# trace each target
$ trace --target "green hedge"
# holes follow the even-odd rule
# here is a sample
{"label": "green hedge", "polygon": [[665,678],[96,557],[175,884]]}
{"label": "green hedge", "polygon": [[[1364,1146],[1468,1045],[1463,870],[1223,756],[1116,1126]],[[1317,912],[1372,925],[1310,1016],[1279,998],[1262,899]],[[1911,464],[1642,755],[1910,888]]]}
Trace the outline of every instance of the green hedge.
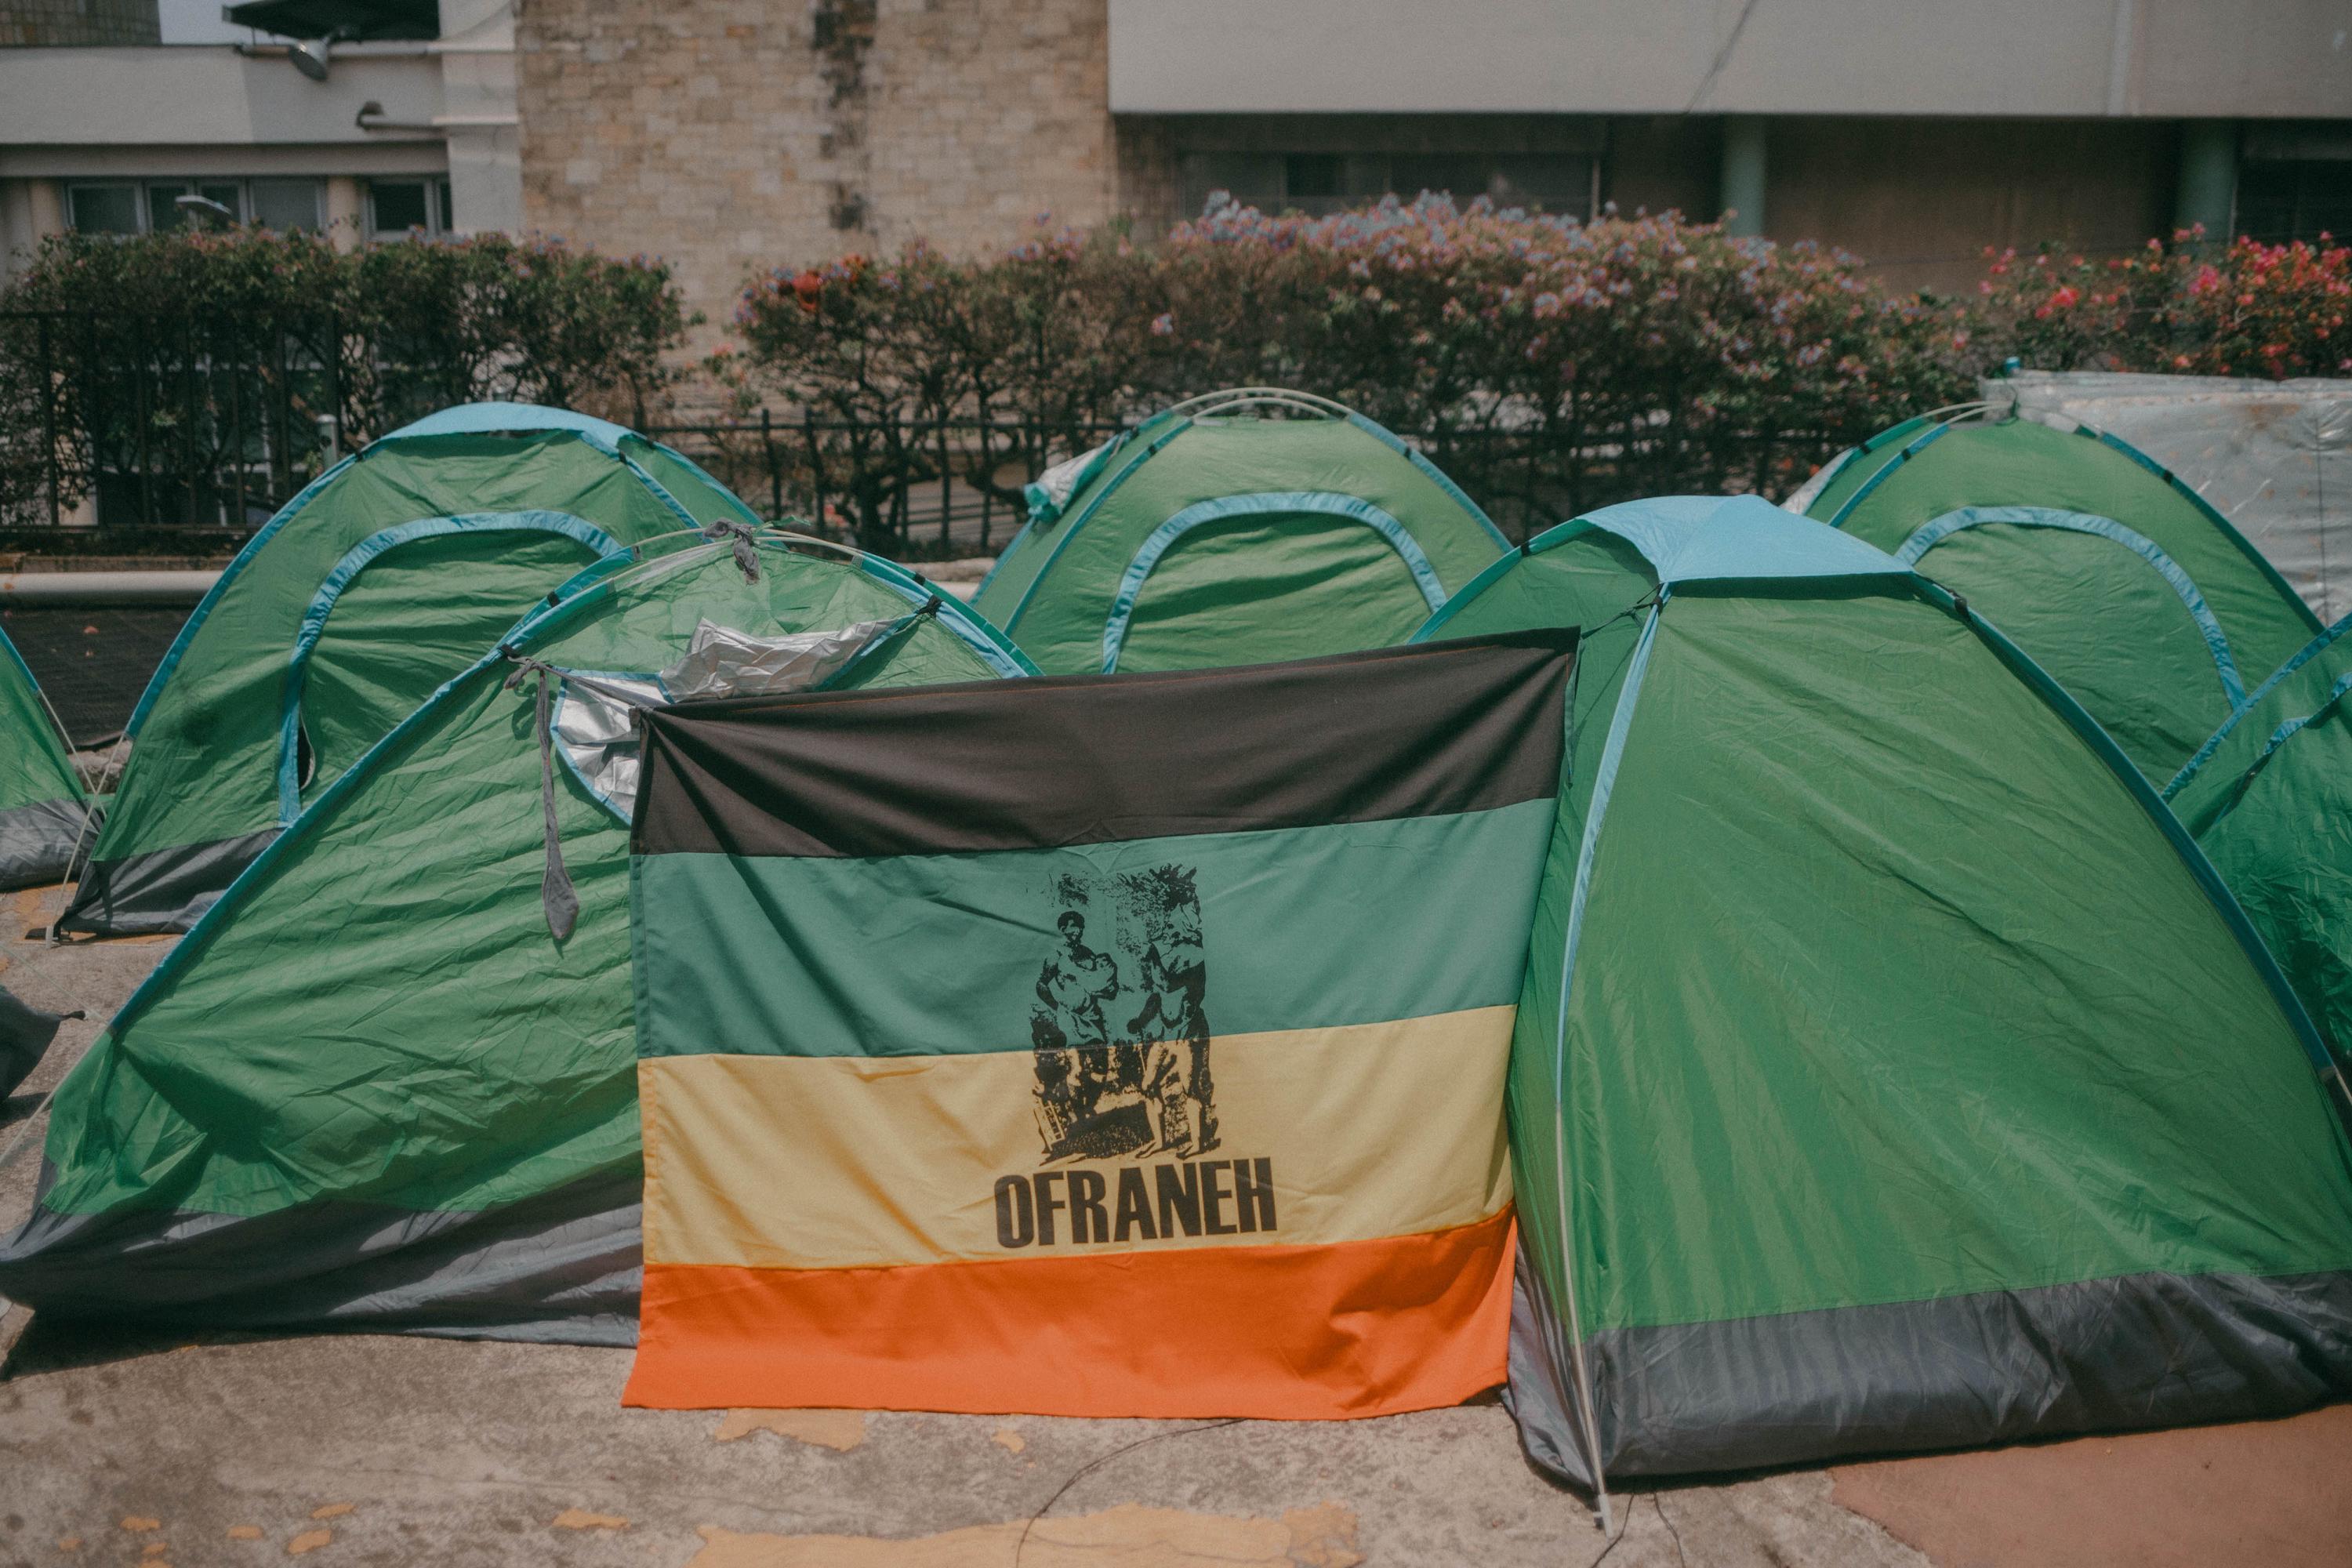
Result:
{"label": "green hedge", "polygon": [[[119,510],[154,489],[165,521],[208,515],[242,528],[315,471],[323,454],[319,416],[334,415],[344,445],[355,445],[450,403],[499,397],[566,405],[639,423],[665,403],[680,374],[673,358],[691,321],[665,266],[571,250],[556,240],[489,236],[448,242],[409,241],[339,252],[320,236],[241,229],[116,238],[69,235],[47,240],[0,298],[0,518],[21,525],[45,521],[53,470],[63,508],[110,484]],[[235,516],[240,481],[249,512]]]}

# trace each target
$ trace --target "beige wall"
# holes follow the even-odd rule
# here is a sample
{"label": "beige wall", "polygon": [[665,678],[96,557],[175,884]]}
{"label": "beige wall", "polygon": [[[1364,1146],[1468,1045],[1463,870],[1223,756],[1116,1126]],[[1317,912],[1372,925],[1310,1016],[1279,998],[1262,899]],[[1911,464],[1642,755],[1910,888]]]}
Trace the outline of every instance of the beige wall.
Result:
{"label": "beige wall", "polygon": [[1813,0],[1777,4],[1702,0],[1104,0],[1109,9],[1110,106],[1119,113],[1441,111],[2205,117],[2334,117],[2352,102],[2352,57],[2344,0]]}
{"label": "beige wall", "polygon": [[1117,210],[1119,176],[1108,112],[1104,0],[524,0],[518,17],[526,223],[612,253],[656,252],[677,264],[690,301],[714,318],[704,341],[720,336],[750,269],[818,262],[846,252],[887,250],[917,237],[961,252],[1017,242],[1041,212],[1057,224],[1097,225]]}
{"label": "beige wall", "polygon": [[[1125,0],[520,0],[518,32],[525,224],[614,254],[655,253],[675,263],[691,305],[709,315],[698,345],[723,339],[747,276],[924,238],[954,254],[985,251],[1020,239],[1037,215],[1084,226],[1126,213],[1147,237],[1184,214],[1181,161],[1187,151],[1600,150],[1604,194],[1623,210],[1677,208],[1697,218],[1717,212],[1723,121],[1718,113],[1113,113],[1115,48],[1139,48],[1152,22],[1119,45],[1117,30],[1141,12]],[[1765,230],[1777,239],[1818,238],[1865,256],[1895,288],[1972,289],[1983,247],[2054,242],[2110,251],[2131,246],[2169,226],[2180,122],[2142,118],[2179,95],[2149,51],[2170,58],[2217,15],[2194,0],[2066,2],[2054,16],[2058,45],[2003,45],[2033,56],[2104,106],[2074,118],[1932,117],[1933,104],[1884,116],[1769,115]],[[2291,35],[2309,35],[2322,16],[2306,0],[2282,0],[2221,62],[2234,102],[2247,101]],[[1780,59],[1783,77],[1801,78],[1790,39],[1765,26],[1726,66],[1721,83]],[[1929,31],[2011,23],[2026,0],[1990,0],[1913,21]],[[1578,10],[1583,0],[1508,0],[1523,22]],[[1215,40],[1223,60],[1247,55],[1251,31],[1238,21]],[[2338,70],[2331,49],[2303,78]]]}
{"label": "beige wall", "polygon": [[2044,241],[2116,254],[2169,231],[2179,134],[2177,126],[2116,121],[1873,121],[1811,119],[1771,121],[1768,127],[1767,233],[1778,239],[1816,238],[1872,260],[1876,276],[1898,289],[1971,290],[1982,274],[1984,246],[2031,248]]}

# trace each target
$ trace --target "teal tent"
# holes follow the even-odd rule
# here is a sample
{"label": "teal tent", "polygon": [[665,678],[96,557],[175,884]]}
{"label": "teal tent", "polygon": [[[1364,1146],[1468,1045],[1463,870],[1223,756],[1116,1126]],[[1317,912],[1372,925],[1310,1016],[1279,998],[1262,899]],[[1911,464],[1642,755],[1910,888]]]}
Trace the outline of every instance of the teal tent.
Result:
{"label": "teal tent", "polygon": [[2316,618],[2262,554],[2196,493],[2126,443],[2086,426],[2059,427],[2018,416],[1987,417],[1975,406],[1902,422],[1834,460],[1787,504],[1883,548],[1968,601],[2068,689],[2153,782],[2168,778],[2263,674],[2289,657],[2319,629]]}
{"label": "teal tent", "polygon": [[1582,630],[1567,763],[1515,1027],[1508,1103],[1523,1248],[1511,1393],[1532,1457],[1574,1479],[1727,1469],[2057,1434],[2278,1414],[2352,1394],[2352,1145],[2329,1099],[2343,1088],[2301,1006],[2204,858],[2104,731],[1980,615],[1876,547],[1756,500],[1689,498],[1616,505],[1549,531],[1463,590],[1420,638],[1571,625]]}
{"label": "teal tent", "polygon": [[1053,469],[1029,488],[1030,519],[979,589],[973,607],[1003,627],[1048,674],[1160,670],[1269,662],[1399,643],[1451,593],[1508,547],[1499,531],[1454,482],[1409,444],[1357,412],[1307,394],[1253,388],[1218,393],[1171,406],[1109,443]]}
{"label": "teal tent", "polygon": [[58,881],[66,876],[78,842],[83,838],[89,802],[70,760],[66,738],[30,670],[5,632],[0,632],[0,890]]}
{"label": "teal tent", "polygon": [[111,1022],[58,1091],[35,1214],[0,1249],[0,1294],[50,1314],[249,1325],[304,1324],[626,1343],[635,1336],[641,1173],[630,911],[629,812],[637,762],[629,703],[685,695],[980,681],[1030,671],[993,630],[895,565],[833,546],[764,534],[635,561],[609,556],[460,670],[335,781],[203,917]]}
{"label": "teal tent", "polygon": [[2330,627],[2248,698],[2166,787],[2166,798],[2227,881],[2340,1059],[2352,1051],[2352,718],[2344,709],[2352,683],[2352,617]]}
{"label": "teal tent", "polygon": [[185,624],[128,721],[132,751],[63,927],[108,934],[184,931],[254,857],[375,742],[534,602],[585,565],[619,548],[715,524],[747,525],[755,520],[738,500],[684,458],[623,428],[566,410],[488,403],[452,408],[392,433],[325,473],[255,534]]}

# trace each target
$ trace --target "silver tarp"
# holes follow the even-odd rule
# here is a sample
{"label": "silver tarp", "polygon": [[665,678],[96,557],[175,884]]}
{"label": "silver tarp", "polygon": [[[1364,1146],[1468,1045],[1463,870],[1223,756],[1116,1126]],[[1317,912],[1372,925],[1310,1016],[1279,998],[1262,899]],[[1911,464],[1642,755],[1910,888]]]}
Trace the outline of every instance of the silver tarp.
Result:
{"label": "silver tarp", "polygon": [[2352,611],[2352,380],[2310,378],[2282,381],[2141,374],[2022,372],[1982,382],[1983,396],[1998,408],[2014,401],[2021,415],[2054,422],[2076,421],[2112,433],[2170,470],[2245,534],[2326,623]]}

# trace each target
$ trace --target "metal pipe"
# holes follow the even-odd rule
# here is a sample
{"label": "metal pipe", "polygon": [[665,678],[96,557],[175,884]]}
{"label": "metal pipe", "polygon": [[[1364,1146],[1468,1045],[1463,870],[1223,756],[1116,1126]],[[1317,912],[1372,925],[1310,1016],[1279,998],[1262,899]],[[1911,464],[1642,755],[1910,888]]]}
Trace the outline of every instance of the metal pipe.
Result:
{"label": "metal pipe", "polygon": [[218,571],[44,571],[0,574],[0,605],[47,606],[195,605],[221,576]]}

